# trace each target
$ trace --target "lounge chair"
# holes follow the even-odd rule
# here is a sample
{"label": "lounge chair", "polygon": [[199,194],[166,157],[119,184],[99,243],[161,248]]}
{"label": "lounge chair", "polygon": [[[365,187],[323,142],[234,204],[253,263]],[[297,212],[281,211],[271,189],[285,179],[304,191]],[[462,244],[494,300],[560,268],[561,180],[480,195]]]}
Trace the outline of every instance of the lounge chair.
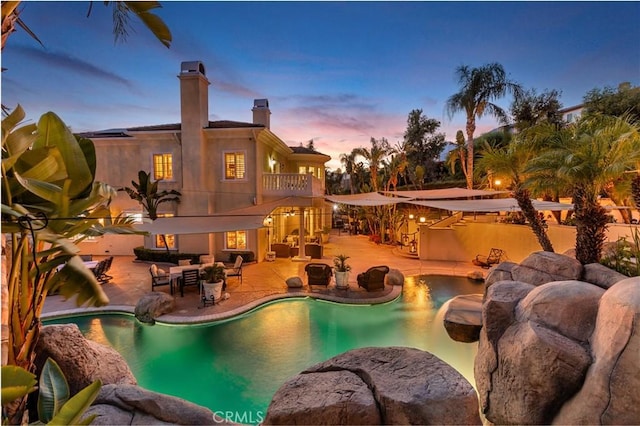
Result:
{"label": "lounge chair", "polygon": [[240,283],[242,283],[242,268],[243,260],[242,256],[237,256],[235,262],[233,266],[229,268],[225,268],[225,273],[227,278],[230,277],[239,277]]}
{"label": "lounge chair", "polygon": [[332,269],[329,265],[322,263],[310,263],[305,266],[305,271],[307,275],[308,282],[309,288],[313,285],[321,285],[326,287],[329,285],[332,275]]}
{"label": "lounge chair", "polygon": [[322,247],[320,244],[314,243],[308,243],[306,244],[305,245],[305,256],[309,256],[313,259],[321,259],[323,256],[323,252]]}
{"label": "lounge chair", "polygon": [[152,280],[151,285],[152,283],[152,291],[154,291],[154,288],[160,286],[169,285],[170,289],[170,294],[173,294],[173,286],[172,281],[169,275],[164,271],[158,268],[156,264],[152,264],[149,269],[151,276]]}
{"label": "lounge chair", "polygon": [[389,271],[389,266],[376,266],[369,268],[365,273],[358,274],[357,279],[358,286],[364,288],[368,291],[373,291],[377,290],[384,289],[384,280],[386,275]]}
{"label": "lounge chair", "polygon": [[95,267],[91,269],[94,275],[98,281],[102,284],[110,282],[110,280],[114,278],[106,273],[111,267],[113,260],[113,256],[104,259],[98,262],[98,263]]}
{"label": "lounge chair", "polygon": [[289,258],[291,255],[290,248],[291,248],[289,244],[285,243],[273,243],[271,246],[271,250],[276,253],[276,257],[279,258]]}
{"label": "lounge chair", "polygon": [[186,269],[182,271],[182,276],[178,278],[178,282],[181,294],[181,297],[184,297],[184,288],[190,286],[197,286],[199,289],[200,283],[200,271],[196,268],[192,269]]}
{"label": "lounge chair", "polygon": [[489,268],[493,265],[500,263],[501,259],[504,254],[503,250],[495,248],[491,248],[488,256],[481,255],[477,255],[475,259],[471,261],[474,265],[479,266],[485,268]]}

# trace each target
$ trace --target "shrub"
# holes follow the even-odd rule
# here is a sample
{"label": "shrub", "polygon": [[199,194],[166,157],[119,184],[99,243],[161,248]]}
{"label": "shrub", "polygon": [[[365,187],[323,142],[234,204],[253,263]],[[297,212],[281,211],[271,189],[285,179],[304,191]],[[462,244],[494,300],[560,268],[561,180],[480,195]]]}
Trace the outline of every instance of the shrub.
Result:
{"label": "shrub", "polygon": [[232,251],[229,255],[229,261],[230,263],[234,263],[237,257],[238,256],[242,256],[244,263],[256,261],[255,260],[255,256],[254,252],[250,251]]}
{"label": "shrub", "polygon": [[172,263],[177,264],[179,260],[185,259],[189,259],[193,265],[199,263],[200,254],[188,253],[180,253],[176,251],[171,251],[167,253],[166,249],[158,250],[149,249],[141,246],[133,248],[137,260],[152,262]]}

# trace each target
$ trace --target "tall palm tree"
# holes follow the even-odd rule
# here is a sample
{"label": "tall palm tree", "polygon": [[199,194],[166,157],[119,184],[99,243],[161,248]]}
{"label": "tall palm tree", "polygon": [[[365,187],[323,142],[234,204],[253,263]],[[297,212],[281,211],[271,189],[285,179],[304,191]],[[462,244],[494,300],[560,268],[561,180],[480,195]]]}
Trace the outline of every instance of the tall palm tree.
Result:
{"label": "tall palm tree", "polygon": [[382,160],[391,152],[391,148],[386,138],[381,138],[379,141],[372,137],[370,141],[371,145],[371,149],[363,148],[357,148],[353,150],[354,153],[364,158],[368,163],[371,176],[372,190],[377,193],[379,187],[378,182],[378,171]]}
{"label": "tall palm tree", "polygon": [[502,65],[498,63],[492,63],[476,68],[471,68],[466,65],[459,66],[456,70],[456,74],[460,87],[460,91],[449,98],[446,104],[446,109],[450,119],[459,111],[463,111],[466,115],[467,152],[466,167],[467,188],[473,189],[474,137],[476,126],[476,118],[481,118],[487,113],[497,118],[505,124],[508,120],[507,112],[492,102],[503,97],[508,93],[513,93],[516,97],[520,96],[522,90],[520,85],[508,79]]}
{"label": "tall palm tree", "polygon": [[531,161],[525,170],[534,174],[554,175],[557,179],[568,182],[571,186],[575,209],[576,231],[576,258],[583,264],[598,262],[606,236],[607,215],[605,209],[600,206],[598,199],[603,190],[627,171],[634,170],[640,158],[640,125],[628,117],[595,116],[582,119],[575,124],[549,134],[547,138],[550,148]]}
{"label": "tall palm tree", "polygon": [[355,178],[354,174],[355,168],[355,159],[356,155],[353,151],[349,154],[345,153],[340,154],[339,158],[344,167],[345,173],[349,176],[350,186],[350,193],[354,195],[354,187],[355,181],[354,183]]}
{"label": "tall palm tree", "polygon": [[525,186],[526,175],[524,171],[526,165],[534,156],[535,152],[521,140],[517,140],[504,147],[495,148],[486,143],[483,155],[478,162],[478,169],[486,171],[490,171],[497,176],[510,181],[512,193],[529,224],[543,250],[553,252],[553,246],[548,236],[544,225],[532,203],[530,192]]}

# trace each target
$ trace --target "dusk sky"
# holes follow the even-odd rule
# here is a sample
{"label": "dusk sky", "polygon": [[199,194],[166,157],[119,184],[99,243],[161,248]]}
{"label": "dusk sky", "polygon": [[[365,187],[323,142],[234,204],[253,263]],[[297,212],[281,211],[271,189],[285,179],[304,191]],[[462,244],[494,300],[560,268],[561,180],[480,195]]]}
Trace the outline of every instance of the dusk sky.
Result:
{"label": "dusk sky", "polygon": [[[339,168],[338,155],[360,146],[369,147],[370,138],[386,138],[393,144],[402,139],[409,111],[421,108],[428,117],[440,120],[447,140],[454,140],[457,129],[464,129],[465,117],[461,112],[450,120],[445,111],[445,100],[459,89],[453,73],[458,65],[480,66],[494,61],[503,65],[510,78],[539,92],[554,89],[562,92],[561,101],[565,107],[580,104],[586,91],[629,81],[635,86],[640,84],[640,2],[185,2],[160,1],[163,7],[155,10],[172,31],[173,43],[168,50],[134,19],[135,30],[124,43],[113,43],[111,9],[94,1],[91,16],[86,17],[90,2],[28,2],[23,2],[22,19],[44,43],[44,48],[19,29],[10,37],[2,53],[2,104],[13,109],[19,102],[33,122],[45,111],[54,111],[76,132],[180,122],[178,75],[181,61],[201,60],[205,65],[209,80],[210,120],[252,121],[253,98],[269,98],[272,130],[292,147],[313,139],[317,151],[333,156],[329,168]],[[499,125],[493,118],[479,121],[477,135]],[[508,109],[510,98],[498,103]]]}

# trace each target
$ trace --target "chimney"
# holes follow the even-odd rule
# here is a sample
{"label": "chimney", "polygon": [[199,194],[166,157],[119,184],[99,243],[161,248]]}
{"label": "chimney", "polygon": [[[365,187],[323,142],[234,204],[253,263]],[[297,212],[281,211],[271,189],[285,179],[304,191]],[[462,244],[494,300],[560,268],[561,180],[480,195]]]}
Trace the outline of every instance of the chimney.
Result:
{"label": "chimney", "polygon": [[254,99],[253,116],[253,124],[260,124],[265,126],[265,128],[270,129],[270,118],[271,112],[270,112],[268,99]]}
{"label": "chimney", "polygon": [[181,63],[181,69],[179,77],[180,83],[181,117],[183,131],[185,126],[195,125],[198,130],[208,126],[208,85],[210,84],[206,76],[205,68],[203,63],[199,61],[187,61]]}

